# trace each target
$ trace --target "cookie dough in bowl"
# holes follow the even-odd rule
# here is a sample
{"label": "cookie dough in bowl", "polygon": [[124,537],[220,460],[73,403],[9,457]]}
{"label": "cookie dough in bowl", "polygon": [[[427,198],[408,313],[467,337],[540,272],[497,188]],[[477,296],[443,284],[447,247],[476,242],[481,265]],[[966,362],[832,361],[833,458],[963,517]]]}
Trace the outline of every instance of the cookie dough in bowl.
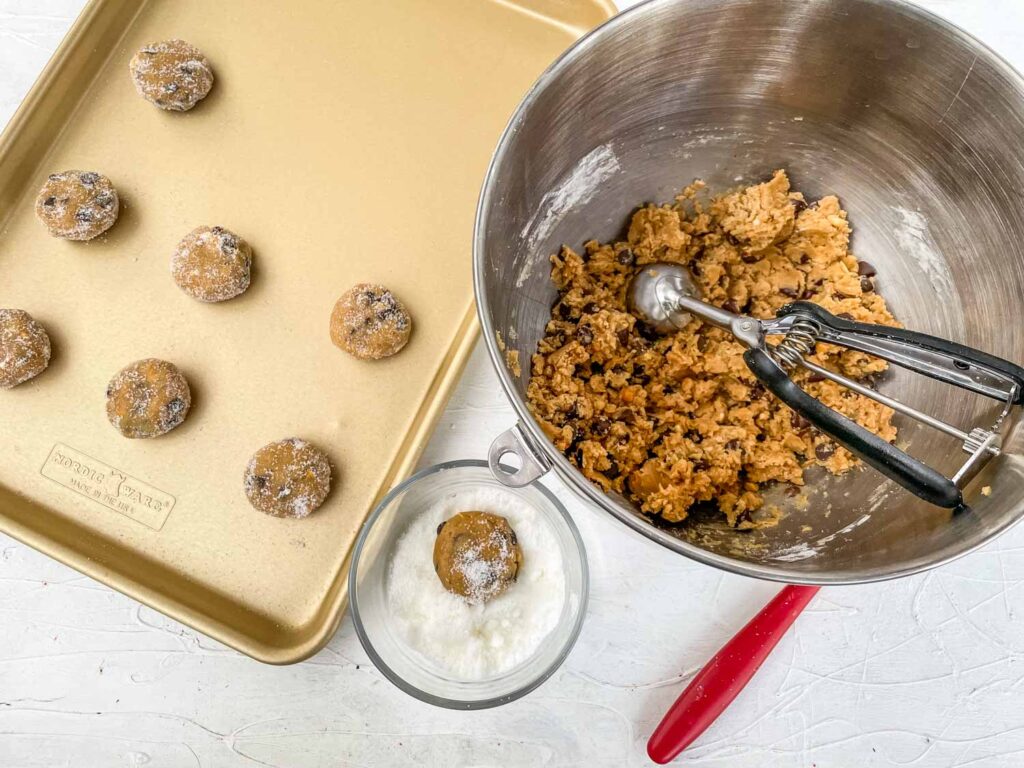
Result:
{"label": "cookie dough in bowl", "polygon": [[[651,334],[627,310],[624,291],[634,272],[653,262],[668,261],[686,266],[707,302],[764,320],[793,299],[813,301],[836,315],[879,325],[898,325],[872,280],[875,268],[850,253],[851,227],[837,197],[831,194],[809,204],[781,169],[765,182],[702,200],[703,183],[691,184],[672,205],[646,205],[632,215],[624,239],[605,244],[589,240],[579,254],[567,245],[552,257],[552,279],[560,294],[530,367],[529,404],[542,429],[571,462],[603,490],[628,495],[645,512],[676,524],[686,519],[692,506],[703,503],[717,507],[731,527],[749,529],[778,522],[777,508],[760,515],[766,490],[781,482],[800,492],[806,469],[817,465],[838,476],[860,463],[764,389],[743,361],[744,345],[732,335],[694,319],[686,328],[664,337]],[[805,370],[794,372],[794,379],[815,398],[891,442],[897,437],[891,408]],[[813,361],[859,382],[872,383],[888,368],[884,360],[861,352],[820,344]]]}
{"label": "cookie dough in bowl", "polygon": [[[1013,439],[962,492],[974,515],[951,514],[889,482],[872,466],[832,474],[846,456],[782,409],[765,409],[758,389],[724,364],[721,374],[749,408],[728,408],[707,368],[721,362],[719,339],[706,338],[706,351],[681,343],[667,359],[678,389],[658,364],[616,371],[620,330],[628,331],[627,346],[647,340],[602,299],[588,322],[569,317],[595,337],[566,350],[565,360],[551,359],[552,308],[564,300],[548,259],[566,246],[581,260],[565,259],[570,311],[584,289],[607,287],[615,269],[603,253],[625,242],[635,258],[648,246],[679,253],[706,272],[691,276],[713,306],[751,298],[750,313],[768,310],[789,291],[815,290],[814,265],[824,266],[830,293],[806,298],[836,314],[874,312],[864,294],[878,293],[902,326],[1019,364],[1024,358],[1024,338],[1012,321],[1024,292],[1018,245],[1024,238],[1024,169],[1018,161],[1024,78],[971,36],[908,3],[871,0],[790,4],[764,0],[661,0],[629,8],[573,46],[536,83],[512,116],[497,146],[482,190],[474,239],[474,282],[484,344],[520,423],[522,479],[553,469],[575,493],[622,524],[676,553],[746,576],[809,584],[863,583],[912,574],[947,562],[990,541],[1024,515],[1019,473],[1021,414],[1011,412],[1000,431]],[[894,365],[875,374],[858,367],[855,382],[964,430],[992,424],[996,407],[949,384]],[[963,442],[901,412],[891,419],[897,449],[951,479],[963,460]],[[767,259],[779,273],[750,283],[741,253],[789,249],[785,243],[813,232],[832,242],[842,225],[852,230],[847,255],[825,266]],[[684,217],[695,228],[683,237],[654,240],[663,208],[693,179],[704,179],[709,199],[739,193],[732,211]],[[539,344],[549,364],[573,362],[540,403],[528,394]],[[782,167],[807,206],[774,207],[775,185],[757,189]],[[671,403],[695,429],[657,441],[665,422],[649,417]],[[592,418],[599,378],[611,383],[609,425]],[[866,417],[865,429],[883,435],[885,424],[859,409],[854,389],[842,413]],[[804,482],[761,483],[766,475],[799,469]],[[697,499],[731,476],[733,498]],[[812,385],[811,400],[825,390],[804,371],[786,386]],[[653,205],[644,222],[630,233],[633,216]],[[518,353],[522,373],[505,362],[508,351]],[[705,252],[687,253],[696,241]]]}

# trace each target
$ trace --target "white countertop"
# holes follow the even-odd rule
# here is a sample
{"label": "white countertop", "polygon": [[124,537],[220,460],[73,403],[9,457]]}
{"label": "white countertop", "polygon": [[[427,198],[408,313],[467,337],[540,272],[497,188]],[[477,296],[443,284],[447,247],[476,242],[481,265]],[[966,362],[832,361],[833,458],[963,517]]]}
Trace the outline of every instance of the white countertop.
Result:
{"label": "white countertop", "polygon": [[[510,706],[478,713],[454,713],[416,702],[392,687],[368,662],[347,619],[328,647],[306,663],[279,669],[254,662],[0,535],[0,768],[39,766],[288,766],[645,766],[645,739],[690,676],[776,591],[778,586],[724,574],[661,549],[579,503],[551,480],[583,531],[593,572],[592,595],[583,635],[565,666],[536,692]],[[925,575],[872,586],[823,590],[745,692],[680,762],[717,768],[861,768],[892,765],[1006,767],[1024,765],[1024,526],[1019,526],[989,548]],[[84,3],[80,0],[0,0],[0,125],[7,121]],[[422,460],[424,465],[450,459],[484,456],[490,439],[515,421],[481,348],[477,350]],[[922,4],[967,28],[1024,70],[1024,3],[1019,0],[926,0]]]}

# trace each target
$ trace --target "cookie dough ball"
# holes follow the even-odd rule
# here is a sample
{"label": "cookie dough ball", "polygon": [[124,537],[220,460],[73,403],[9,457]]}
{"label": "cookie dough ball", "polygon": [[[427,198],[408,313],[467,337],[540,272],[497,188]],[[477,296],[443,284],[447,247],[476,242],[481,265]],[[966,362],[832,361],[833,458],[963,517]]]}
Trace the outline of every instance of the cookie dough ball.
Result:
{"label": "cookie dough ball", "polygon": [[150,438],[162,435],[177,427],[185,420],[191,405],[191,397],[189,385],[177,367],[169,362],[152,358],[138,361],[125,367],[108,383],[106,409],[109,421],[124,436],[130,438]]}
{"label": "cookie dough ball", "polygon": [[109,179],[101,174],[91,171],[69,170],[50,175],[40,191],[35,206],[37,216],[53,236],[76,241],[91,240],[109,229],[117,220],[119,209],[119,201],[117,193]]}
{"label": "cookie dough ball", "polygon": [[209,63],[203,53],[185,41],[175,39],[144,45],[132,58],[129,65],[132,78],[138,92],[147,100],[164,110],[177,111],[188,111],[208,94],[213,84],[213,74]]}
{"label": "cookie dough ball", "polygon": [[341,349],[357,358],[365,360],[375,360],[389,357],[397,353],[408,343],[412,330],[412,321],[408,312],[400,300],[385,286],[373,284],[358,284],[343,294],[334,307],[330,322],[330,332],[333,343]]}
{"label": "cookie dough ball", "polygon": [[30,380],[44,371],[48,366],[51,354],[51,342],[45,330],[31,315],[22,310],[0,308],[0,389],[9,389]]}
{"label": "cookie dough ball", "polygon": [[486,512],[472,511],[457,514],[439,526],[433,552],[433,561],[436,573],[445,589],[474,603],[486,602],[503,593],[516,581],[522,562],[522,555],[515,532],[504,517]]}
{"label": "cookie dough ball", "polygon": [[275,517],[304,518],[321,506],[330,491],[331,481],[331,466],[328,458],[321,450],[306,441],[296,438],[290,438],[268,444],[256,452],[251,459],[244,473],[244,490],[250,502],[255,509]]}
{"label": "cookie dough ball", "polygon": [[192,297],[204,302],[219,302],[234,298],[249,288],[252,253],[249,244],[239,236],[221,227],[201,226],[189,233],[179,244],[172,258],[172,275],[178,286]]}

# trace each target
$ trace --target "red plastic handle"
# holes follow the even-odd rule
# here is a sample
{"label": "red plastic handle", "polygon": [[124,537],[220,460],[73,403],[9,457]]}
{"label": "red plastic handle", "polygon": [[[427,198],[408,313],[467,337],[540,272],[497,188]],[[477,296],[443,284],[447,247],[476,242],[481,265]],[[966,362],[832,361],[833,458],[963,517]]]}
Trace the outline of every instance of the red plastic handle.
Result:
{"label": "red plastic handle", "polygon": [[662,765],[672,760],[707,729],[744,688],[797,617],[820,589],[815,586],[786,586],[705,665],[668,711],[648,742],[648,754],[653,761]]}

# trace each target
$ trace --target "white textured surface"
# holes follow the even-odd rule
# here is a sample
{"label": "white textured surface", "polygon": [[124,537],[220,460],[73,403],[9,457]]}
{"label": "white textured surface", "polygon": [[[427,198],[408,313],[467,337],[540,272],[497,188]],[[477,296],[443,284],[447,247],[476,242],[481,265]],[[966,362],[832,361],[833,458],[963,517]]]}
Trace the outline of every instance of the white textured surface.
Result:
{"label": "white textured surface", "polygon": [[[584,532],[593,571],[593,596],[582,638],[564,668],[527,699],[488,713],[452,713],[407,699],[370,667],[347,620],[328,648],[306,663],[288,668],[269,668],[242,657],[19,545],[0,536],[0,767],[55,766],[311,766],[606,766],[645,765],[645,738],[690,675],[772,595],[777,587],[719,573],[661,550],[559,492]],[[687,754],[685,764],[724,768],[861,768],[883,766],[1010,768],[1024,763],[1024,525],[987,549],[925,576],[875,586],[824,590],[734,705]],[[82,0],[0,0],[0,124],[9,118],[82,4]],[[424,457],[424,463],[483,455],[490,438],[514,421],[483,353],[478,350]],[[923,4],[963,25],[1024,69],[1024,4],[1019,0],[931,0]]]}

